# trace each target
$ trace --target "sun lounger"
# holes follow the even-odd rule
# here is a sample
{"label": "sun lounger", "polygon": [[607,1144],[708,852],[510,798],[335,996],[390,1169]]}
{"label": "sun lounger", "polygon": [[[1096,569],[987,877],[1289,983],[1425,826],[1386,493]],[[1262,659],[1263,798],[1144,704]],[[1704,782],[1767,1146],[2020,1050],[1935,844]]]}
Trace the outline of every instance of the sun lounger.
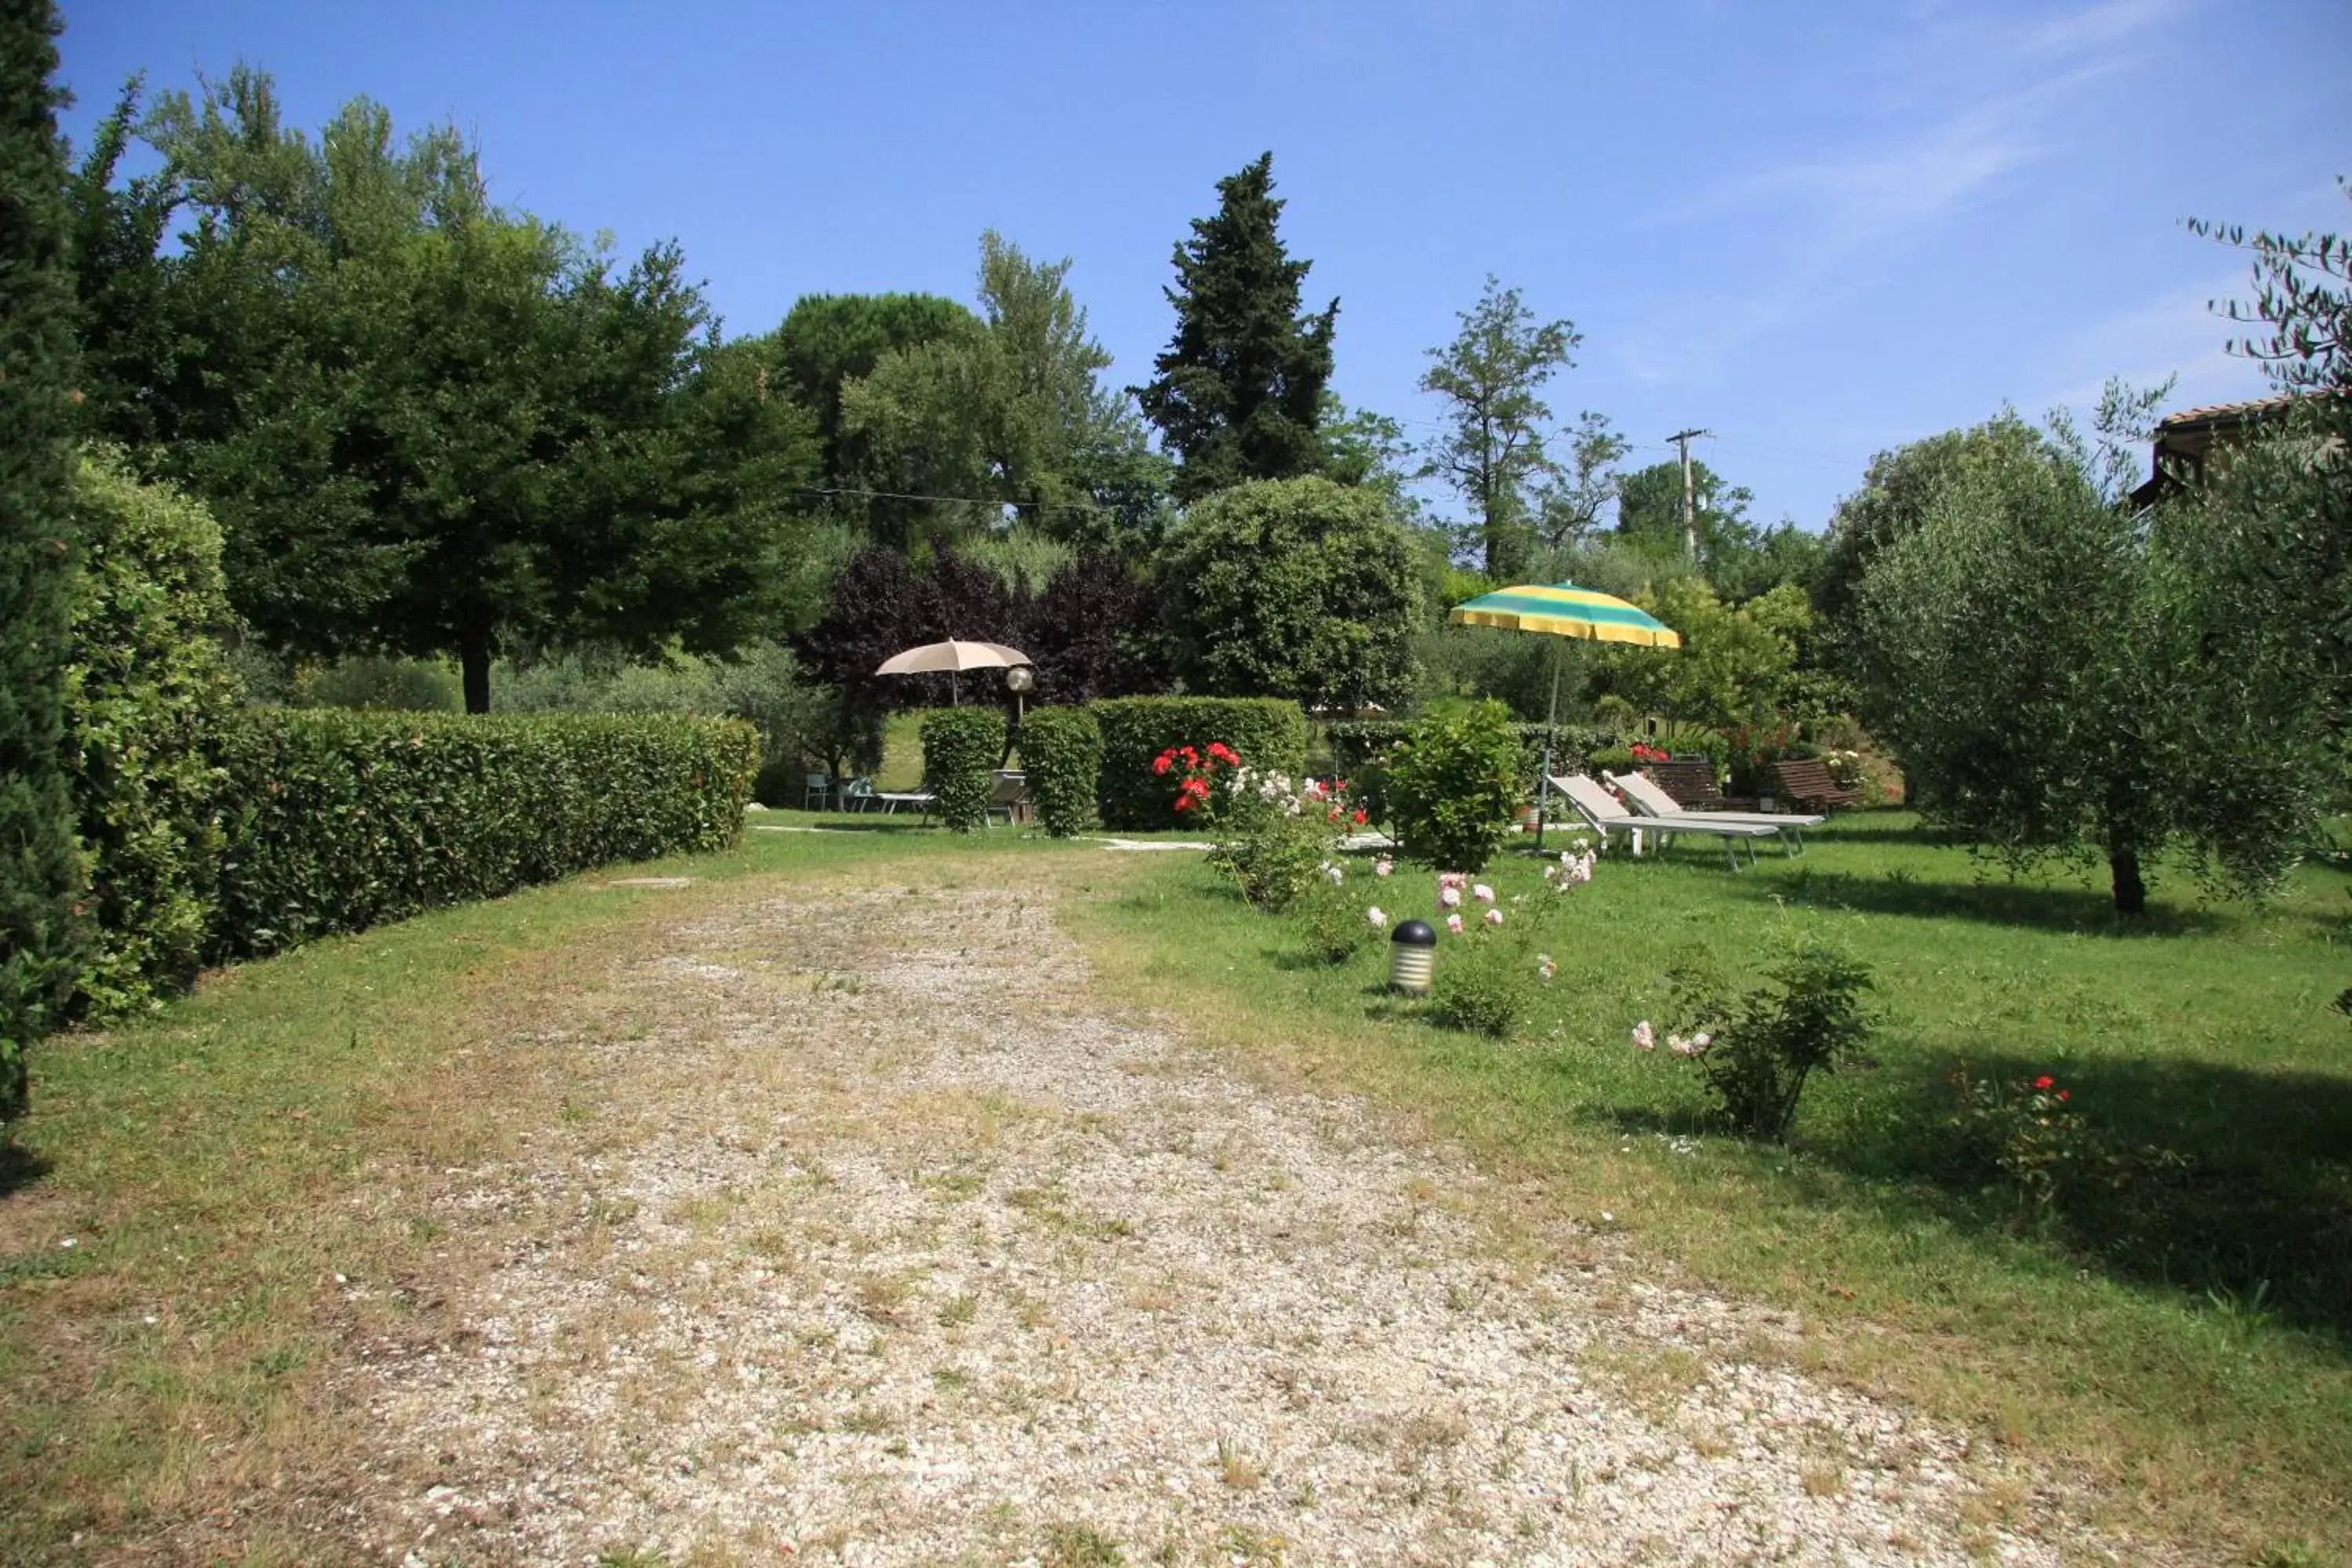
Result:
{"label": "sun lounger", "polygon": [[1680,833],[1717,836],[1723,843],[1732,869],[1738,870],[1738,844],[1744,840],[1749,845],[1749,858],[1753,864],[1755,839],[1780,837],[1777,826],[1725,822],[1696,814],[1647,816],[1634,815],[1592,778],[1579,774],[1550,777],[1551,789],[1566,797],[1590,826],[1605,837],[1612,833],[1654,834],[1663,845]]}
{"label": "sun lounger", "polygon": [[902,805],[918,807],[926,817],[930,814],[936,800],[935,794],[927,788],[913,792],[877,792],[871,796],[872,800],[880,803],[885,815],[892,814]]}
{"label": "sun lounger", "polygon": [[1761,825],[1781,830],[1793,844],[1790,853],[1802,853],[1801,829],[1826,822],[1824,816],[1809,814],[1748,812],[1687,808],[1678,805],[1671,795],[1640,773],[1619,775],[1603,772],[1602,783],[1622,792],[1635,814],[1650,817],[1693,816],[1730,824]]}
{"label": "sun lounger", "polygon": [[1862,793],[1837,785],[1825,763],[1815,758],[1779,762],[1774,765],[1783,795],[1802,805],[1822,806],[1831,810],[1863,803]]}

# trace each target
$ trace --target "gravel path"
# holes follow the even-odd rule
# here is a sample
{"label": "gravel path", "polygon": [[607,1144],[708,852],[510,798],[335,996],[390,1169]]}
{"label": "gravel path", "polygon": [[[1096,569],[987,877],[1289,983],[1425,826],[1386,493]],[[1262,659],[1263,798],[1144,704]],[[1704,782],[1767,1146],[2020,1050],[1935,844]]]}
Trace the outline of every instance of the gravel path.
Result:
{"label": "gravel path", "polygon": [[1564,1234],[1531,1249],[1486,1220],[1511,1202],[1455,1154],[1402,1140],[1360,1102],[1264,1089],[1186,1043],[1107,1019],[1088,1000],[1084,967],[1038,893],[909,890],[702,909],[623,967],[601,1002],[640,1020],[639,1039],[606,1040],[582,1017],[551,1015],[544,1033],[578,1082],[577,1111],[521,1132],[515,1159],[442,1177],[436,1201],[455,1248],[481,1265],[446,1286],[446,1335],[367,1346],[345,1392],[368,1411],[379,1510],[356,1525],[392,1563],[2053,1563],[2053,1500],[1904,1413],[1777,1369],[1757,1352],[1794,1327],[1773,1313],[1643,1286],[1609,1238]]}

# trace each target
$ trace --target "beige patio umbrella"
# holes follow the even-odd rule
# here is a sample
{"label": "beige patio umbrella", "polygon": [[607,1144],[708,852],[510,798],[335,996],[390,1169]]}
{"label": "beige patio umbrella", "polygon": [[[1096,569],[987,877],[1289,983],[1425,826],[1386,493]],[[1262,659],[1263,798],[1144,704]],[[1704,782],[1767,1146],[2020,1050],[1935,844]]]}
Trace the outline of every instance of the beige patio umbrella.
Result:
{"label": "beige patio umbrella", "polygon": [[908,649],[890,657],[876,668],[876,675],[905,675],[945,672],[950,674],[951,701],[958,700],[954,677],[961,671],[976,668],[1024,667],[1034,663],[1024,652],[1006,646],[987,642],[950,639]]}

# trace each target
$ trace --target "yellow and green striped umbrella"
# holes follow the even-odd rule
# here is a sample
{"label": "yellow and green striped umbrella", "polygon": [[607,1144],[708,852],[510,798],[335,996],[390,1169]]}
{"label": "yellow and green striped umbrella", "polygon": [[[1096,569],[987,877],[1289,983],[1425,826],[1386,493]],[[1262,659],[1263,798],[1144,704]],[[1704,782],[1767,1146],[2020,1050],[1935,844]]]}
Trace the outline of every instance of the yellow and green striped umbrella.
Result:
{"label": "yellow and green striped umbrella", "polygon": [[1450,610],[1451,623],[1652,647],[1680,647],[1680,636],[1653,616],[1622,599],[1570,584],[1508,587],[1479,596]]}
{"label": "yellow and green striped umbrella", "polygon": [[[1633,605],[1616,597],[1568,584],[1512,586],[1484,595],[1451,609],[1448,619],[1454,624],[1487,626],[1566,637],[1679,649],[1679,634]],[[1555,645],[1547,740],[1538,791],[1538,848],[1543,845],[1556,731],[1559,670],[1559,647]]]}

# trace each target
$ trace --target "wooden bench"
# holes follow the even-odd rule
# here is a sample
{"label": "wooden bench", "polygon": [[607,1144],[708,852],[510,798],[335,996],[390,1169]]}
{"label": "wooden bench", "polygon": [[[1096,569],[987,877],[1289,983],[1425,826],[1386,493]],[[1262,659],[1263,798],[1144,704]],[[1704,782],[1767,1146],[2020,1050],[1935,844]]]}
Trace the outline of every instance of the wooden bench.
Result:
{"label": "wooden bench", "polygon": [[1862,793],[1838,785],[1824,763],[1817,759],[1782,761],[1773,765],[1784,797],[1807,807],[1826,811],[1857,804],[1863,799]]}
{"label": "wooden bench", "polygon": [[1701,809],[1720,805],[1722,797],[1714,762],[1702,756],[1695,759],[1680,758],[1672,761],[1647,764],[1641,770],[1669,794],[1679,806],[1687,809]]}

